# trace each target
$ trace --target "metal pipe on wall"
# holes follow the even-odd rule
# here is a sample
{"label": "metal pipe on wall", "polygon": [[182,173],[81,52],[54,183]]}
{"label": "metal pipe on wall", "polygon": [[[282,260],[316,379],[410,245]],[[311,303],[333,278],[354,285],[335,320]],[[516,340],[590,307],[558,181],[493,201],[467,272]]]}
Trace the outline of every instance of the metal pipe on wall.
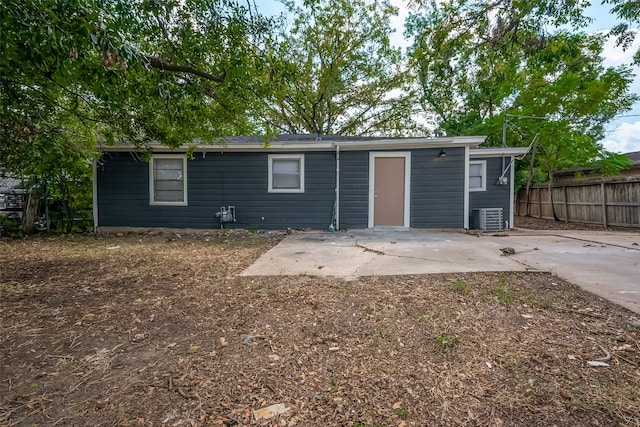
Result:
{"label": "metal pipe on wall", "polygon": [[340,230],[340,198],[339,194],[340,182],[340,146],[336,144],[336,180],[335,199],[336,197],[335,222],[336,222],[335,227],[336,230]]}

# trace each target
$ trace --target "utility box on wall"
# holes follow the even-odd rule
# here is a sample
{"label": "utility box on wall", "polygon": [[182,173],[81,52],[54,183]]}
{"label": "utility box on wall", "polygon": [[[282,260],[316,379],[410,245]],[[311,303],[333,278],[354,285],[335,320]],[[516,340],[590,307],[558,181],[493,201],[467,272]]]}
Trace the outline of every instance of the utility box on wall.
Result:
{"label": "utility box on wall", "polygon": [[489,232],[494,232],[503,231],[504,227],[503,214],[503,208],[485,208],[481,209],[473,209],[473,222],[474,228]]}

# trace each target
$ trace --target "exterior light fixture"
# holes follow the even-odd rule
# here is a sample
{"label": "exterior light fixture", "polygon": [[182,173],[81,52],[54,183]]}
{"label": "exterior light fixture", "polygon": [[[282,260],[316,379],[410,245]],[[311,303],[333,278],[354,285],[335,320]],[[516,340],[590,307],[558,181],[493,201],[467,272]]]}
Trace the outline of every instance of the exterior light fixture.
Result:
{"label": "exterior light fixture", "polygon": [[445,150],[443,149],[441,149],[440,153],[438,155],[439,158],[443,158],[447,156],[447,154]]}

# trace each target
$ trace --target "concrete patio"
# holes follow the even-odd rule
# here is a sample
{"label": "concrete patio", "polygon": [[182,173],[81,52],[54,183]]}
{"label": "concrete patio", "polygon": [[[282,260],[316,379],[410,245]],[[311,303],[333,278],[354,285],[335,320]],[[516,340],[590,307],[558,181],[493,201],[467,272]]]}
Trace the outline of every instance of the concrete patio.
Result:
{"label": "concrete patio", "polygon": [[[247,276],[262,275],[294,275],[335,276],[347,279],[362,276],[494,271],[548,271],[591,292],[640,314],[640,233],[625,232],[563,231],[543,231],[517,230],[496,234],[475,234],[449,230],[397,229],[369,229],[343,232],[304,232],[291,234],[240,274]],[[500,249],[508,247],[513,248],[516,254],[505,257]]]}

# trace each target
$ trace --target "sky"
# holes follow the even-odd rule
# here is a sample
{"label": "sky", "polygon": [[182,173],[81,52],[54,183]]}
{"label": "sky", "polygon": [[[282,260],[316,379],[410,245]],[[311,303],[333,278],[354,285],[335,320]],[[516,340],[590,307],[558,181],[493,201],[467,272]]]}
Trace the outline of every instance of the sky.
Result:
{"label": "sky", "polygon": [[[640,151],[640,101],[634,105],[633,109],[624,114],[631,117],[621,117],[616,119],[608,126],[607,133],[602,143],[608,151],[623,153],[627,152]],[[587,29],[588,32],[606,31],[616,24],[615,16],[610,15],[608,10],[610,5],[601,5],[599,1],[595,1],[587,11],[587,15],[595,19]],[[640,47],[640,35],[635,41],[633,46],[625,52],[620,48],[615,47],[615,40],[608,40],[605,46],[604,54],[606,66],[616,66],[630,63],[634,52]],[[637,76],[631,88],[632,93],[640,94],[640,67],[634,65],[633,70]]]}
{"label": "sky", "polygon": [[[640,101],[629,111],[624,113],[624,117],[618,117],[607,126],[605,137],[601,142],[606,149],[610,151],[620,153],[640,151]],[[609,13],[610,5],[601,5],[600,0],[595,0],[586,11],[586,15],[594,19],[592,23],[583,30],[589,33],[606,32],[617,23],[615,16]],[[632,46],[626,52],[615,46],[615,39],[607,40],[603,53],[605,66],[617,66],[625,64],[630,64],[634,53],[640,46],[640,34]],[[408,46],[410,42],[404,39],[404,22],[409,12],[405,5],[406,1],[400,0],[390,0],[393,4],[399,7],[401,14],[392,20],[391,24],[396,30],[391,40],[393,44],[404,48]],[[285,10],[279,0],[257,0],[258,7],[265,13],[277,14]],[[633,72],[637,75],[631,87],[632,92],[640,95],[640,67],[634,65]]]}

